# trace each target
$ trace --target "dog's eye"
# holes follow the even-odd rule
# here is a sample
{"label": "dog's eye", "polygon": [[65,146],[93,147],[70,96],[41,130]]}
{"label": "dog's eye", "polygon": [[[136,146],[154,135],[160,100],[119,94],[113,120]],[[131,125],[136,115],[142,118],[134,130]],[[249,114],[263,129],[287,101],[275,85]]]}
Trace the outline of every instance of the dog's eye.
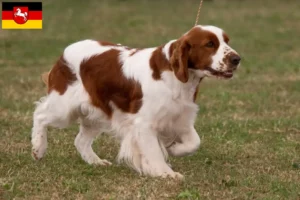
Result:
{"label": "dog's eye", "polygon": [[213,48],[215,46],[213,42],[211,41],[210,41],[204,46],[211,48]]}

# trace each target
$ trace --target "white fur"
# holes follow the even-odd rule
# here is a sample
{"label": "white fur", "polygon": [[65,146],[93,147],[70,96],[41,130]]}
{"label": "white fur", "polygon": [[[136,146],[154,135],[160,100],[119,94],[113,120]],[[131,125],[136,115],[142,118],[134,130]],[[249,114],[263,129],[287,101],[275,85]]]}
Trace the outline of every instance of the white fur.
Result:
{"label": "white fur", "polygon": [[[76,75],[78,79],[75,83],[68,87],[67,91],[63,95],[59,95],[56,91],[53,91],[38,104],[34,114],[34,124],[32,134],[33,155],[37,159],[42,158],[46,150],[47,146],[46,127],[49,126],[64,128],[68,126],[72,121],[79,120],[80,126],[80,131],[75,140],[75,145],[84,160],[89,164],[104,165],[110,165],[111,163],[105,160],[100,159],[94,152],[91,146],[96,136],[103,132],[110,132],[114,133],[116,137],[120,139],[121,146],[118,157],[118,161],[123,161],[140,173],[152,176],[170,176],[175,178],[182,178],[181,174],[174,172],[166,162],[168,154],[176,156],[186,155],[195,152],[198,148],[200,144],[200,138],[194,127],[194,124],[198,109],[198,107],[193,101],[193,96],[200,79],[206,74],[202,71],[198,70],[190,70],[189,79],[187,83],[180,82],[175,76],[173,72],[168,71],[162,72],[162,80],[154,80],[152,77],[152,70],[149,63],[150,58],[153,52],[157,48],[151,48],[140,50],[131,56],[129,55],[135,50],[128,50],[122,46],[101,46],[98,41],[88,40],[84,40],[70,45],[65,50],[63,56],[69,67]],[[96,108],[90,104],[88,95],[83,86],[80,76],[80,63],[84,60],[114,48],[120,50],[119,61],[122,65],[123,74],[128,78],[132,78],[141,84],[143,95],[143,103],[141,109],[135,114],[131,114],[125,113],[120,110],[112,103],[113,111],[113,115],[110,121],[100,109]],[[167,60],[170,60],[169,49],[174,39],[164,46],[162,51],[165,55]],[[218,28],[210,27],[205,28],[211,31],[218,35],[221,45],[226,46],[219,36],[221,33]],[[221,56],[222,49],[219,49],[213,60],[216,69]]]}
{"label": "white fur", "polygon": [[165,55],[168,61],[170,58],[170,52],[169,51],[171,44],[175,42],[177,40],[172,40],[168,42],[163,48],[163,52]]}

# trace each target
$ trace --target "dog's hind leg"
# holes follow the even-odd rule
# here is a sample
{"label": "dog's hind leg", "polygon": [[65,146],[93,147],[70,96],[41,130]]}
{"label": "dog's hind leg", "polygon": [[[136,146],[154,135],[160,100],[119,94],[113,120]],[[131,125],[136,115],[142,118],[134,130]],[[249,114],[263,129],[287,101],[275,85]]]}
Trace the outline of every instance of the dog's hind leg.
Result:
{"label": "dog's hind leg", "polygon": [[31,139],[32,147],[32,154],[33,158],[37,160],[41,159],[44,155],[46,151],[47,147],[47,127],[49,126],[61,128],[64,128],[68,126],[71,120],[70,118],[72,112],[71,110],[71,106],[64,105],[63,101],[63,97],[56,92],[53,92],[46,97],[44,97],[38,102],[34,113],[33,122],[32,135]]}
{"label": "dog's hind leg", "polygon": [[46,103],[42,100],[42,102],[39,102],[36,109],[34,113],[33,125],[31,138],[32,148],[32,155],[34,159],[38,160],[42,158],[46,151],[47,147],[47,125],[48,125],[46,113],[47,107]]}
{"label": "dog's hind leg", "polygon": [[102,122],[106,120],[101,121],[103,117],[103,113],[91,107],[87,104],[82,104],[81,107],[81,112],[82,116],[80,118],[80,130],[74,142],[74,144],[76,148],[80,154],[83,160],[87,162],[88,164],[99,165],[112,165],[109,161],[102,159],[99,158],[93,150],[92,148],[92,144],[95,138],[102,133],[105,129],[105,123]]}
{"label": "dog's hind leg", "polygon": [[97,135],[101,134],[100,132],[99,134],[99,129],[95,129],[95,128],[82,123],[81,123],[80,127],[80,131],[76,137],[75,141],[74,143],[83,160],[87,162],[88,164],[99,165],[110,165],[112,164],[108,161],[104,159],[100,159],[93,150],[92,148],[92,144]]}

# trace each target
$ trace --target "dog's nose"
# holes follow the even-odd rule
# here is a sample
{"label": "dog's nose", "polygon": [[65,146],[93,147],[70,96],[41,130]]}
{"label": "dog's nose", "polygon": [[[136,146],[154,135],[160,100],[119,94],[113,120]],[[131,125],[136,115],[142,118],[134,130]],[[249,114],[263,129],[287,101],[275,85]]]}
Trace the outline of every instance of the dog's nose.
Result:
{"label": "dog's nose", "polygon": [[236,65],[238,65],[239,64],[241,59],[240,56],[236,55],[234,55],[230,57],[230,60],[231,64]]}

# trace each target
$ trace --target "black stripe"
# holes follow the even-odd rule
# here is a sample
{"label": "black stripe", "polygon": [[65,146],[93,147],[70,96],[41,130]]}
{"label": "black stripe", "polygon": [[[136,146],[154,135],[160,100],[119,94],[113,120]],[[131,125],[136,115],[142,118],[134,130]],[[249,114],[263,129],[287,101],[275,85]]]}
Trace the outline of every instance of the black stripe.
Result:
{"label": "black stripe", "polygon": [[28,7],[29,11],[42,11],[42,2],[2,2],[2,10],[5,11],[12,11],[13,9],[13,7],[21,6],[26,7]]}

